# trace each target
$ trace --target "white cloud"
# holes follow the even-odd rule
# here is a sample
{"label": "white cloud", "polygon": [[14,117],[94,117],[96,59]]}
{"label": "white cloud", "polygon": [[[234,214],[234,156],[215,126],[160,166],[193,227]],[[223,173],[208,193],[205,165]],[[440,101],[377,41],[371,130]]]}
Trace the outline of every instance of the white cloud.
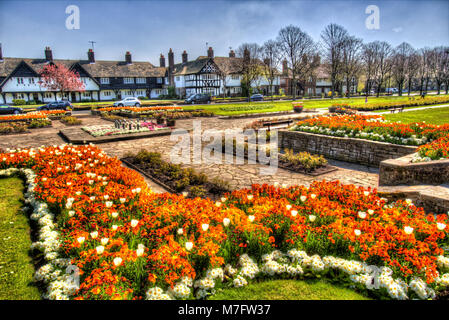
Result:
{"label": "white cloud", "polygon": [[401,27],[396,27],[391,30],[395,32],[395,33],[399,33],[403,31],[403,28]]}

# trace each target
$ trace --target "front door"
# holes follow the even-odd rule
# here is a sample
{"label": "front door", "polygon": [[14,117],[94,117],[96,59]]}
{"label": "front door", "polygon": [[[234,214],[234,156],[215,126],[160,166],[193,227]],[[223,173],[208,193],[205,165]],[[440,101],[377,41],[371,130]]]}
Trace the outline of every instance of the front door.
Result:
{"label": "front door", "polygon": [[71,94],[71,101],[74,102],[76,101],[76,94],[77,93],[73,92]]}

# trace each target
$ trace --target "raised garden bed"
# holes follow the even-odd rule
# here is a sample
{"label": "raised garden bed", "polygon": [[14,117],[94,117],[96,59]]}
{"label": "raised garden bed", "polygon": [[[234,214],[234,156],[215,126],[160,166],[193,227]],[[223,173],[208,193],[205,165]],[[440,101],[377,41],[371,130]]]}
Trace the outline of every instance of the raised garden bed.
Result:
{"label": "raised garden bed", "polygon": [[170,128],[166,130],[153,131],[137,133],[116,135],[110,136],[94,137],[80,128],[81,127],[72,127],[70,128],[59,130],[59,134],[66,140],[70,143],[77,144],[84,144],[93,143],[95,144],[104,143],[137,139],[148,138],[159,136],[169,135],[172,134],[174,128]]}
{"label": "raised garden bed", "polygon": [[154,152],[149,152],[142,150],[134,155],[128,155],[120,160],[133,169],[139,172],[161,186],[168,191],[172,193],[182,193],[187,192],[187,197],[194,198],[196,197],[218,199],[224,193],[231,191],[228,184],[224,180],[215,179],[210,182],[205,174],[195,172],[195,170],[190,168],[186,169],[180,167],[182,166],[172,164],[161,159],[161,154]]}
{"label": "raised garden bed", "polygon": [[[317,176],[328,173],[338,170],[338,168],[334,166],[329,165],[326,160],[322,157],[309,154],[305,153],[295,155],[295,159],[298,160],[298,156],[303,158],[295,163],[287,159],[289,154],[291,157],[294,153],[289,150],[284,150],[284,153],[278,153],[278,166],[279,168],[295,172],[312,176]],[[249,147],[255,148],[256,159],[250,159],[260,163],[258,156],[259,152],[259,146],[256,144],[250,144],[246,141],[243,146],[244,153],[243,157],[246,161],[249,158],[248,153]],[[233,156],[237,156],[235,141],[234,143],[232,153],[226,150],[226,146],[223,140],[221,152],[224,153],[232,154]],[[265,149],[266,153],[266,157],[270,155],[269,149]],[[316,162],[316,164],[309,166],[310,162]],[[206,149],[211,147],[205,146]]]}

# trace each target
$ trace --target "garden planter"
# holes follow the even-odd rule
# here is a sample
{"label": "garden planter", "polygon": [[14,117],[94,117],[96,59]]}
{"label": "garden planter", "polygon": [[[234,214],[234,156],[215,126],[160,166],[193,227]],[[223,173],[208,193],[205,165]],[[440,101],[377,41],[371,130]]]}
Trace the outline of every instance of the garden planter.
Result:
{"label": "garden planter", "polygon": [[168,119],[167,122],[167,126],[170,127],[174,127],[176,122],[176,120],[172,119]]}
{"label": "garden planter", "polygon": [[294,112],[299,113],[301,113],[303,110],[303,106],[294,106],[293,108]]}

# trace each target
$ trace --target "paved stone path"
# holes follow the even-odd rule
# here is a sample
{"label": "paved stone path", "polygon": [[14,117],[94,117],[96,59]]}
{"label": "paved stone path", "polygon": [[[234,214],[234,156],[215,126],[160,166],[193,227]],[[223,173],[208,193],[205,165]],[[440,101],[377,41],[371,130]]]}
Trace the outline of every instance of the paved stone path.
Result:
{"label": "paved stone path", "polygon": [[[210,178],[217,177],[228,181],[234,189],[249,187],[254,183],[277,183],[290,185],[299,184],[307,185],[316,180],[340,181],[346,184],[353,184],[368,187],[378,187],[378,169],[359,165],[330,160],[329,163],[340,168],[336,171],[314,177],[278,168],[276,173],[269,175],[260,175],[260,169],[267,166],[259,164],[246,164],[241,165],[231,164],[208,164],[204,165],[192,164],[182,165],[188,167],[192,167],[204,173]],[[160,152],[165,160],[170,160],[170,152],[177,141],[171,141],[169,136],[157,137],[98,144],[109,156],[122,157],[128,153],[135,153],[142,149]],[[59,130],[67,127],[59,121],[53,121],[53,128],[32,129],[31,133],[3,136],[0,142],[0,148],[37,147],[44,145],[58,145],[66,142],[58,134]],[[233,119],[221,119],[215,118],[202,118],[181,120],[177,121],[177,128],[192,129],[194,120],[200,120],[202,129],[214,129],[221,130],[244,127],[258,118]],[[111,123],[96,117],[82,117],[83,125],[89,125]],[[150,180],[146,179],[149,185],[157,192],[165,191]],[[293,115],[282,115],[273,118],[289,118]],[[306,113],[296,116],[306,116],[311,115]],[[266,116],[257,119],[266,119]]]}

